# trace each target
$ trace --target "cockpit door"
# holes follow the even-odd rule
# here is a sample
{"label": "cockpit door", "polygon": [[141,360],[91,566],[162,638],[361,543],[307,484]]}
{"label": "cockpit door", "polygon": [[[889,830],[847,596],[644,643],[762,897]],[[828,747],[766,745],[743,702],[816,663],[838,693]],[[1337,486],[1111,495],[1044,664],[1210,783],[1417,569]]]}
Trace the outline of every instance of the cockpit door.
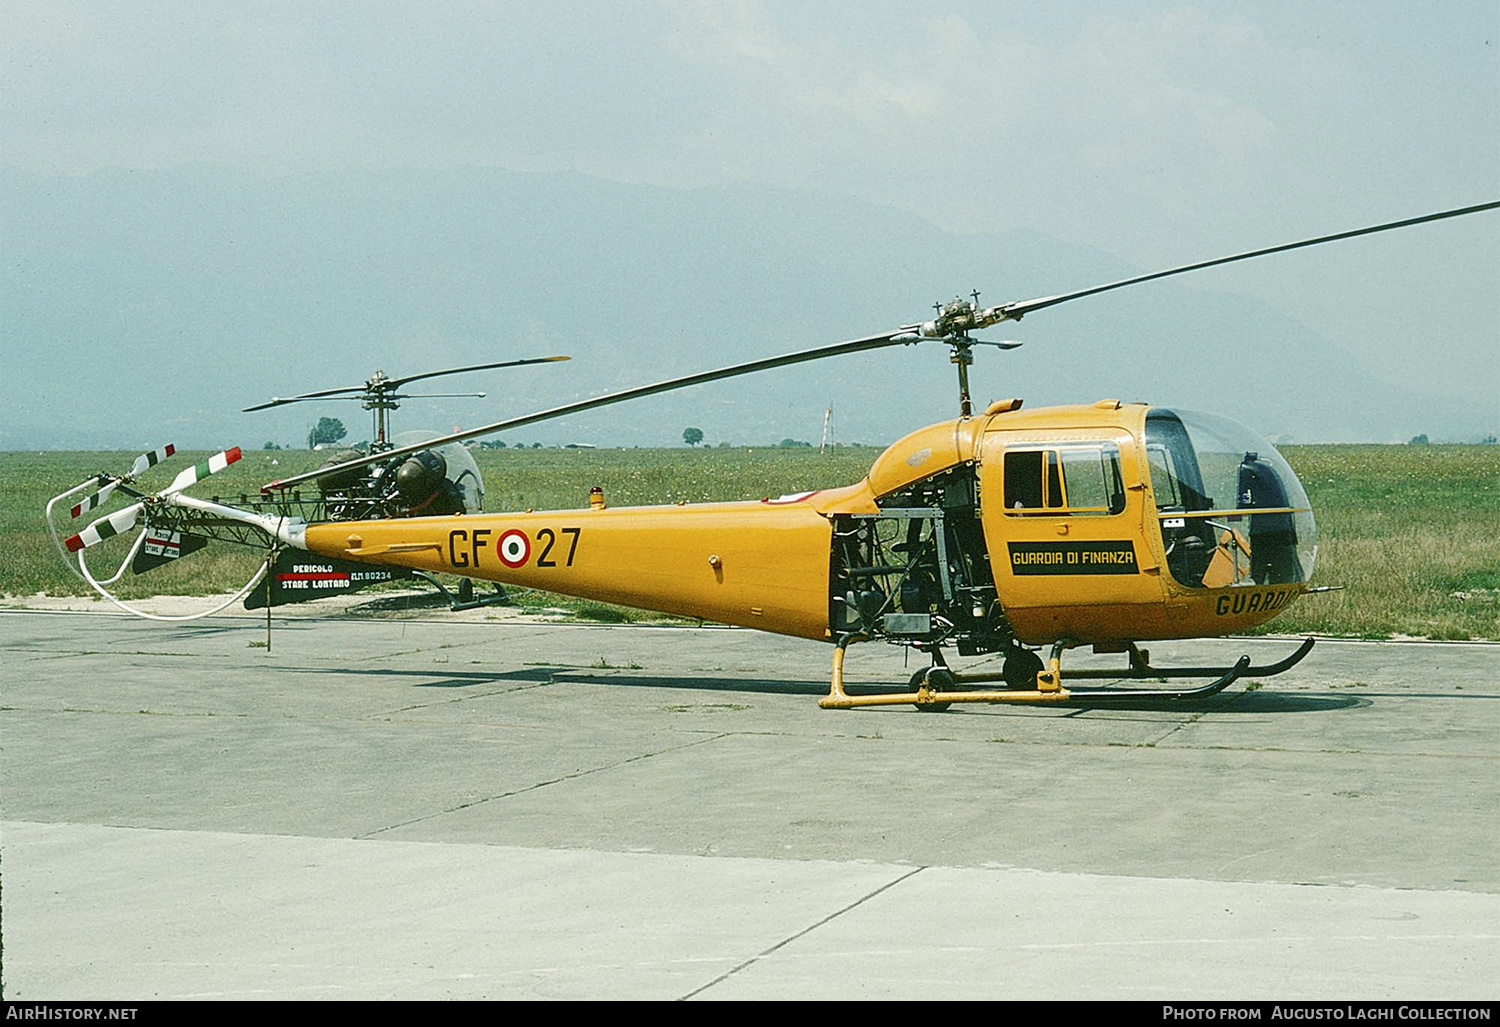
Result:
{"label": "cockpit door", "polygon": [[[1158,562],[1144,532],[1147,517],[1143,471],[1138,465],[1134,440],[1124,430],[1077,430],[1043,434],[1032,431],[991,431],[981,444],[980,505],[994,578],[1005,613],[1021,637],[1129,638],[1125,608],[1162,598]],[[1100,608],[1119,607],[1119,616],[1102,615]]]}

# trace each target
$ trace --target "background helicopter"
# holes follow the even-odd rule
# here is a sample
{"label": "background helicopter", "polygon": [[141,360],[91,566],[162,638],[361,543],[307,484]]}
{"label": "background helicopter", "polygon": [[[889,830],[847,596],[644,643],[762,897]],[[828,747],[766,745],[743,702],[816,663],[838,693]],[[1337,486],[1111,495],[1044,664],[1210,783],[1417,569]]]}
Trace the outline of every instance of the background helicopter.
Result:
{"label": "background helicopter", "polygon": [[[566,355],[476,364],[392,379],[380,369],[362,385],[313,391],[290,397],[278,397],[244,409],[253,412],[295,403],[355,400],[372,413],[373,439],[365,451],[377,457],[397,447],[417,451],[369,462],[359,469],[320,478],[318,500],[308,505],[292,499],[300,515],[337,520],[480,512],[484,509],[484,482],[476,462],[464,447],[455,443],[424,448],[421,444],[438,436],[437,431],[411,430],[391,436],[389,415],[405,400],[421,398],[484,397],[486,393],[442,394],[401,392],[409,383],[449,375],[570,360]],[[497,584],[494,593],[476,601],[471,580],[463,579],[456,596],[431,574],[402,567],[328,566],[314,573],[298,565],[294,552],[282,550],[271,559],[266,589],[243,596],[249,609],[297,603],[344,593],[390,580],[419,578],[435,586],[455,611],[504,600],[504,591]],[[147,516],[127,559],[104,584],[114,584],[128,567],[138,575],[205,547],[209,536],[161,524],[160,511]],[[132,497],[143,497],[132,487],[136,478],[176,452],[171,445],[138,457],[127,475],[98,475],[65,497],[91,486],[99,489],[70,508],[73,519],[103,504],[118,487]],[[240,459],[237,447],[194,469],[193,482]],[[114,523],[106,520],[95,531],[129,531],[137,519],[126,508]],[[322,466],[331,468],[366,455],[352,448],[334,453]],[[221,523],[208,530],[230,531],[229,541],[254,542],[254,538]],[[48,506],[48,520],[55,542],[58,537],[50,516],[60,497]],[[108,594],[111,601],[134,613],[140,613]]]}
{"label": "background helicopter", "polygon": [[[372,415],[371,455],[417,446],[416,452],[372,462],[353,470],[322,476],[318,481],[324,516],[336,520],[483,512],[485,483],[477,465],[465,448],[453,443],[422,448],[422,443],[439,437],[437,432],[417,430],[390,436],[389,416],[404,400],[422,398],[484,398],[484,393],[404,393],[400,390],[411,383],[449,375],[570,360],[569,356],[560,355],[471,365],[395,378],[378,369],[363,385],[314,391],[247,407],[248,413],[294,403],[331,400],[358,400]],[[266,590],[246,596],[247,608],[269,607],[347,593],[368,585],[401,578],[419,577],[436,587],[455,611],[504,600],[505,592],[497,584],[493,593],[476,602],[471,579],[463,578],[456,597],[431,573],[396,567],[375,571],[359,566],[332,566],[314,573],[297,569],[294,554],[282,552],[271,568]],[[323,466],[331,469],[362,456],[355,450],[345,450],[330,457]]]}
{"label": "background helicopter", "polygon": [[[245,542],[247,530],[318,557],[506,582],[835,642],[833,676],[825,708],[913,702],[921,709],[941,709],[958,701],[1029,702],[1198,697],[1216,692],[1244,674],[1279,674],[1308,653],[1311,638],[1290,658],[1266,667],[1154,668],[1138,641],[1227,634],[1264,622],[1308,590],[1316,554],[1316,525],[1297,477],[1266,440],[1226,419],[1110,401],[1020,413],[1021,400],[1000,400],[975,415],[967,377],[975,346],[989,344],[970,333],[1064,302],[1207,267],[1500,207],[1487,203],[1198,262],[1068,293],[981,308],[976,295],[939,306],[936,318],[853,340],[663,381],[364,456],[268,484],[262,501],[238,509],[185,496],[179,483],[107,517],[65,541],[92,584],[82,551],[130,527],[143,508],[158,531],[193,531]],[[946,343],[959,378],[959,418],[919,430],[890,446],[858,485],[756,502],[611,510],[596,490],[588,510],[486,514],[463,507],[437,517],[420,508],[385,505],[366,513],[341,490],[441,446],[619,402],[807,361],[926,341]],[[842,688],[843,653],[852,642],[876,638],[917,649],[932,659],[902,693],[852,697]],[[1070,677],[1212,677],[1203,688],[1081,690],[1062,687],[1061,654],[1084,644],[1130,655],[1125,671],[1080,671]],[[954,673],[943,659],[945,646],[965,655],[1003,652],[1000,674]],[[289,489],[313,480],[336,483],[310,506]],[[954,685],[1000,680],[1006,689],[957,691]],[[1051,646],[1045,664],[1033,649]]]}
{"label": "background helicopter", "polygon": [[[360,466],[359,472],[321,475],[319,484],[334,511],[334,519],[472,512],[483,511],[484,487],[477,468],[462,450],[451,446],[418,451],[404,459],[369,461]],[[423,438],[392,439],[388,433],[390,412],[399,409],[401,401],[417,398],[485,397],[485,393],[403,393],[399,390],[413,382],[462,373],[571,360],[561,355],[471,365],[391,379],[380,369],[362,385],[313,391],[286,398],[273,397],[270,401],[243,409],[247,413],[300,402],[355,399],[372,412],[373,439],[368,450],[374,457],[398,447],[406,450],[438,435],[433,432]],[[330,459],[324,466],[333,468],[359,458],[359,452],[347,451]],[[449,459],[460,465],[451,469],[446,466]]]}

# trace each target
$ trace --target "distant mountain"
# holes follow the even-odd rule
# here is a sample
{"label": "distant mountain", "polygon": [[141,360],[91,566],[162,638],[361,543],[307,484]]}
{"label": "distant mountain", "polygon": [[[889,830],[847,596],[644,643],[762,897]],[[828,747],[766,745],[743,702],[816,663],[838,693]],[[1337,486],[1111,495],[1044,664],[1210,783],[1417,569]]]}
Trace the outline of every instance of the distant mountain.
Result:
{"label": "distant mountain", "polygon": [[[749,188],[681,190],[624,185],[573,174],[526,174],[490,169],[258,175],[205,164],[154,171],[111,171],[60,179],[0,168],[0,330],[3,334],[0,449],[299,443],[319,416],[341,417],[354,440],[369,436],[367,416],[355,403],[332,401],[246,414],[240,409],[276,396],[360,383],[379,367],[394,375],[525,356],[571,353],[573,362],[438,380],[431,392],[487,391],[487,399],[412,400],[394,415],[397,428],[469,426],[652,380],[877,332],[928,316],[931,302],[980,287],[985,304],[1049,294],[1139,272],[1104,253],[1029,232],[970,236],[839,196]],[[1464,397],[1413,395],[1375,381],[1314,330],[1242,296],[1204,292],[1187,278],[1084,300],[985,333],[1027,342],[1015,353],[981,350],[974,374],[976,400],[1020,394],[1031,406],[1112,396],[1224,412],[1268,433],[1306,441],[1476,434],[1496,427],[1466,420]],[[506,441],[678,445],[685,425],[702,427],[708,442],[769,443],[789,436],[816,442],[829,405],[835,439],[879,444],[956,411],[956,388],[945,348],[931,343],[811,364],[615,407],[524,430]]]}

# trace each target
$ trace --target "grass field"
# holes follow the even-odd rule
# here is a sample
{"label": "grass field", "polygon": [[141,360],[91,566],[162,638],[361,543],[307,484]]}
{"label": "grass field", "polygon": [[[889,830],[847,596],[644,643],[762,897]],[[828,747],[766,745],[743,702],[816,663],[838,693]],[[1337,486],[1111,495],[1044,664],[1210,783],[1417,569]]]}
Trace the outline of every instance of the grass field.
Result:
{"label": "grass field", "polygon": [[[1315,584],[1345,585],[1345,591],[1304,598],[1264,629],[1372,638],[1406,635],[1446,639],[1500,639],[1500,446],[1284,446],[1282,450],[1311,495],[1321,534]],[[574,450],[475,450],[488,488],[487,509],[585,507],[589,486],[602,485],[612,506],[685,501],[752,499],[859,481],[879,450],[842,447],[820,456],[815,449],[744,449]],[[0,593],[7,596],[88,594],[88,586],[64,567],[48,538],[41,512],[49,498],[93,472],[128,468],[134,453],[30,453],[0,452]],[[257,558],[230,546],[217,545],[176,565],[121,582],[123,596],[202,593],[235,589],[249,577]],[[197,496],[221,495],[227,502],[267,481],[316,466],[324,456],[303,451],[251,451],[241,462],[192,490]],[[151,472],[143,484],[162,488],[189,461],[207,454],[183,454]],[[624,616],[587,603],[570,606],[605,618]]]}
{"label": "grass field", "polygon": [[1280,448],[1306,487],[1316,514],[1321,537],[1314,584],[1345,585],[1343,592],[1305,598],[1265,627],[1270,632],[1310,632],[1372,638],[1407,635],[1444,639],[1500,639],[1500,446],[1422,445],[1288,446]]}

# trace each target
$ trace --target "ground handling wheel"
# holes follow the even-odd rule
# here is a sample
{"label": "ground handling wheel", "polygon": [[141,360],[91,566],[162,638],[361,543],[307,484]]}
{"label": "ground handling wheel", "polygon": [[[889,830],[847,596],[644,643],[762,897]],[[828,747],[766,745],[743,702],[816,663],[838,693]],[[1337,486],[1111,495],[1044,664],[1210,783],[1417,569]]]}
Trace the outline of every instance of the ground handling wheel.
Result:
{"label": "ground handling wheel", "polygon": [[1042,659],[1035,653],[1013,643],[1007,651],[1002,668],[1002,675],[1007,687],[1016,690],[1025,690],[1037,688],[1036,675],[1045,667]]}
{"label": "ground handling wheel", "polygon": [[[936,693],[945,688],[950,688],[955,683],[951,672],[941,667],[933,667],[916,672],[909,681],[909,691],[916,694],[926,681],[930,693]],[[914,704],[917,710],[923,712],[941,712],[949,709],[952,703],[942,702],[920,702]]]}

